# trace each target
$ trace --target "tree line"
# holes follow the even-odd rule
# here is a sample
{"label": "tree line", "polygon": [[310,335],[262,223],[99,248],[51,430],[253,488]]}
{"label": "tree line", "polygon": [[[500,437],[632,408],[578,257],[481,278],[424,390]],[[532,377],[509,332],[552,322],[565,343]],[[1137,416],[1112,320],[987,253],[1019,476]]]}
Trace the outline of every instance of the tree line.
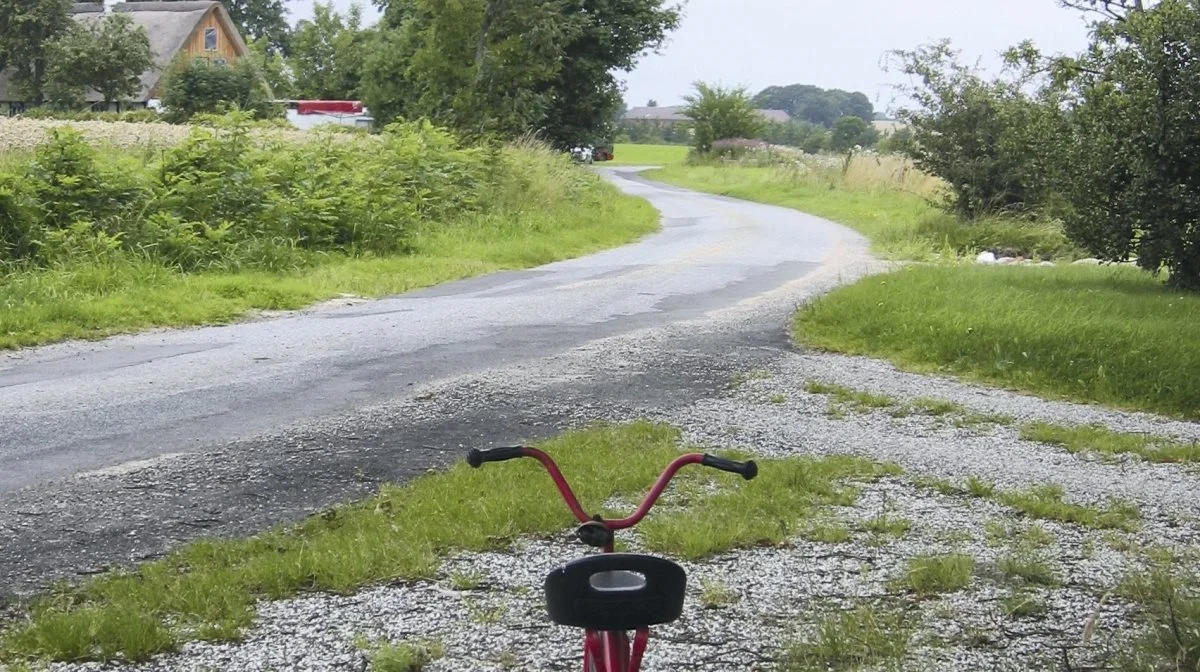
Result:
{"label": "tree line", "polygon": [[[740,119],[731,127],[721,120],[714,123],[727,126],[716,133],[733,133],[728,138],[759,139],[771,144],[799,148],[811,154],[825,151],[844,152],[856,147],[872,147],[884,139],[873,126],[876,110],[864,93],[799,84],[767,87],[753,96],[743,88],[726,88],[700,82],[695,85],[695,98],[711,103],[712,108],[739,109]],[[620,138],[634,143],[693,144],[696,140],[696,123],[679,123],[663,124],[652,121],[626,120],[619,125]],[[786,122],[764,122],[754,110],[783,110],[792,118]],[[652,100],[649,106],[657,106],[657,102]],[[700,146],[708,144],[701,139]]]}
{"label": "tree line", "polygon": [[[267,84],[275,98],[362,99],[381,125],[397,119],[429,119],[468,138],[511,137],[533,132],[560,146],[610,134],[622,102],[616,73],[631,71],[639,55],[658,48],[680,19],[680,8],[667,0],[373,0],[384,16],[376,26],[364,26],[360,7],[341,15],[328,3],[317,3],[313,18],[289,28],[281,0],[225,0],[226,7],[254,52],[245,68]],[[93,35],[70,18],[70,0],[0,0],[0,67],[13,66],[14,82],[29,101],[78,105],[81,90],[132,80],[147,68],[148,43],[144,32],[119,20],[103,27],[123,49],[80,48]],[[230,101],[255,97],[244,90],[245,74],[196,71],[204,64],[187,63],[169,73],[168,83],[187,80],[176,92],[190,96],[227,88]],[[107,60],[121,69],[118,77],[106,71],[83,78],[79,68],[66,67],[68,53],[78,62]],[[111,87],[114,99],[131,96],[137,83]],[[62,85],[48,79],[55,71],[80,75]]]}

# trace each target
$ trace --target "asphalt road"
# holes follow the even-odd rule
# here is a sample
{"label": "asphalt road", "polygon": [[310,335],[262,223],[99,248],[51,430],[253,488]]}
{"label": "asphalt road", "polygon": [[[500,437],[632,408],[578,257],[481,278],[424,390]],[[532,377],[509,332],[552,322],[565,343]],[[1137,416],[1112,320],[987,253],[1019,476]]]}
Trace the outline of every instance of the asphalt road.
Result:
{"label": "asphalt road", "polygon": [[664,230],[635,244],[599,254],[524,271],[497,274],[443,285],[389,299],[228,326],[141,334],[86,344],[75,343],[24,351],[0,358],[0,494],[74,474],[170,454],[183,453],[394,398],[413,384],[539,357],[616,333],[693,318],[796,279],[814,270],[839,242],[857,238],[842,227],[792,211],[734,201],[646,183],[627,170],[610,175],[625,191],[647,198],[664,214]]}
{"label": "asphalt road", "polygon": [[875,267],[860,236],[844,228],[794,211],[704,195],[643,181],[630,169],[609,170],[607,175],[625,191],[648,198],[664,215],[662,231],[620,249],[525,271],[496,274],[376,301],[335,305],[228,326],[144,333],[92,343],[70,343],[0,355],[0,608],[8,597],[26,595],[50,583],[154,558],[194,538],[248,535],[372,492],[383,482],[402,482],[460,458],[466,448],[531,441],[595,421],[669,417],[672,410],[727,392],[731,377],[787,355],[787,320],[798,302]]}

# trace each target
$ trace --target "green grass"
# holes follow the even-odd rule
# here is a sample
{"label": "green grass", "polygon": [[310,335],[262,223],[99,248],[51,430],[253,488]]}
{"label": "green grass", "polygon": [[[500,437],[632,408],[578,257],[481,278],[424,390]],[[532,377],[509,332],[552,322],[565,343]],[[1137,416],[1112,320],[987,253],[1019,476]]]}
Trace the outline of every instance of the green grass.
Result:
{"label": "green grass", "polygon": [[1013,508],[1032,518],[1072,523],[1091,528],[1131,531],[1137,528],[1141,518],[1138,508],[1131,503],[1113,499],[1106,508],[1100,508],[1075,504],[1065,501],[1063,488],[1056,485],[1042,485],[1020,490],[997,491],[993,497],[997,501]]}
{"label": "green grass", "polygon": [[1088,267],[1012,268],[921,266],[867,279],[835,291],[800,310],[793,325],[796,339],[807,346],[887,359],[909,370],[957,374],[978,381],[1053,397],[1068,398],[1195,419],[1200,417],[1200,363],[1200,339],[1186,337],[1200,321],[1200,295],[1179,295],[1139,270]]}
{"label": "green grass", "polygon": [[997,565],[1002,574],[1008,578],[1030,584],[1051,587],[1056,587],[1060,585],[1061,581],[1048,561],[1034,553],[1019,551],[1000,558]]}
{"label": "green grass", "polygon": [[1106,456],[1133,454],[1151,462],[1169,463],[1200,462],[1200,442],[1182,442],[1158,436],[1116,432],[1100,425],[1078,426],[1067,426],[1041,422],[1025,424],[1020,429],[1021,439],[1060,446],[1072,453],[1091,452]]}
{"label": "green grass", "polygon": [[897,400],[890,397],[857,390],[838,385],[815,380],[805,382],[805,391],[811,394],[828,396],[832,397],[831,411],[862,413],[868,413],[875,410],[897,406]]}
{"label": "green grass", "polygon": [[1049,612],[1049,608],[1045,600],[1039,596],[1029,591],[1015,591],[1001,600],[1001,608],[1005,615],[1011,618],[1034,618],[1042,616]]}
{"label": "green grass", "polygon": [[[442,559],[453,551],[505,550],[520,536],[557,534],[574,522],[542,467],[532,460],[517,460],[474,470],[461,461],[445,471],[425,476],[402,486],[386,486],[372,498],[328,510],[294,526],[280,527],[250,539],[206,540],[190,543],[161,560],[60,587],[32,603],[0,633],[0,661],[144,660],[157,653],[173,651],[186,639],[235,640],[252,621],[256,600],[281,599],[311,590],[348,594],[369,585],[399,580],[435,579]],[[729,474],[695,468],[680,474],[679,483],[689,502],[686,510],[669,502],[639,526],[646,544],[653,550],[691,559],[741,547],[782,543],[825,505],[852,505],[858,491],[849,482],[898,473],[896,467],[848,457],[762,460],[760,476],[749,483]],[[678,430],[666,426],[642,422],[576,431],[540,445],[556,459],[585,507],[642,495],[665,465],[681,452]],[[504,609],[478,607],[471,617],[492,623]],[[463,588],[474,583],[473,576],[451,581]]]}
{"label": "green grass", "polygon": [[370,672],[421,672],[426,666],[444,655],[444,646],[439,642],[421,642],[415,643],[384,644],[369,655],[370,667]]}
{"label": "green grass", "polygon": [[425,230],[416,236],[411,255],[357,259],[332,254],[317,266],[286,274],[255,272],[182,274],[153,263],[124,258],[106,262],[82,262],[69,267],[0,275],[0,349],[27,346],[74,338],[91,339],[153,327],[227,323],[243,317],[251,311],[297,309],[344,293],[367,297],[378,297],[501,270],[531,267],[624,244],[656,230],[659,215],[646,201],[622,195],[609,185],[598,185],[597,207],[582,207],[574,203],[560,203],[544,208],[536,205],[521,216],[484,218]]}
{"label": "green grass", "polygon": [[1012,247],[1034,253],[1070,258],[1078,254],[1056,226],[1046,223],[1030,223],[999,219],[981,221],[968,226],[937,210],[928,201],[938,193],[936,181],[920,174],[891,157],[856,159],[844,176],[839,166],[796,171],[778,168],[741,166],[674,165],[647,173],[647,177],[691,189],[796,209],[850,226],[871,239],[877,251],[894,258],[926,259],[949,254],[970,256],[989,247]]}
{"label": "green grass", "polygon": [[1196,572],[1194,561],[1179,568],[1161,560],[1156,562],[1147,570],[1136,572],[1125,578],[1120,587],[1122,596],[1141,605],[1142,609],[1137,618],[1141,632],[1124,654],[1120,669],[1130,672],[1158,672],[1164,670],[1200,670],[1200,576]]}
{"label": "green grass", "polygon": [[903,611],[864,604],[860,604],[850,610],[825,616],[821,619],[813,636],[787,647],[778,663],[781,672],[824,672],[834,670],[884,669],[890,664],[896,664],[905,657],[914,628],[913,619]]}
{"label": "green grass", "polygon": [[892,517],[885,515],[879,515],[863,522],[861,526],[864,531],[880,536],[898,538],[904,536],[912,527],[912,522],[908,519]]}
{"label": "green grass", "polygon": [[974,573],[976,562],[975,557],[957,552],[940,556],[929,555],[916,557],[909,560],[903,575],[893,582],[893,588],[911,591],[921,597],[958,591],[969,585]]}
{"label": "green grass", "polygon": [[599,166],[620,165],[651,166],[669,166],[683,163],[686,159],[689,151],[688,146],[666,145],[618,144],[614,146],[614,161],[602,163]]}
{"label": "green grass", "polygon": [[738,594],[734,591],[724,582],[717,580],[709,580],[701,579],[701,605],[706,609],[715,609],[735,603],[739,598]]}
{"label": "green grass", "polygon": [[686,510],[665,512],[647,520],[639,526],[643,541],[650,550],[693,560],[738,548],[783,544],[811,527],[810,521],[827,507],[853,505],[859,492],[849,481],[870,481],[900,472],[896,465],[882,465],[856,457],[832,456],[819,459],[801,456],[787,459],[760,461],[760,472],[756,479],[750,482],[721,479],[720,487],[692,501]]}

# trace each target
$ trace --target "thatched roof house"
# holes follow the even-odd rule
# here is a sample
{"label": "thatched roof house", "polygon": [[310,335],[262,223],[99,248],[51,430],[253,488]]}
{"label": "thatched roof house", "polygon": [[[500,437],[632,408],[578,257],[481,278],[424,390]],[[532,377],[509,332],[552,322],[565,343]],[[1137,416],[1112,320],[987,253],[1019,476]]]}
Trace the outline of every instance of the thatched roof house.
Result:
{"label": "thatched roof house", "polygon": [[[102,3],[76,3],[71,9],[74,20],[82,22],[102,21],[109,13],[124,13],[130,16],[134,24],[145,28],[154,58],[154,66],[142,75],[140,89],[130,102],[137,106],[144,106],[147,101],[157,97],[159,80],[166,67],[180,54],[209,61],[219,65],[233,62],[248,54],[248,49],[225,8],[216,0],[125,1],[107,10]],[[8,71],[0,74],[0,104],[7,103],[11,113],[23,110],[23,102],[10,92]],[[101,103],[104,97],[94,91],[89,91],[85,99],[91,103]]]}

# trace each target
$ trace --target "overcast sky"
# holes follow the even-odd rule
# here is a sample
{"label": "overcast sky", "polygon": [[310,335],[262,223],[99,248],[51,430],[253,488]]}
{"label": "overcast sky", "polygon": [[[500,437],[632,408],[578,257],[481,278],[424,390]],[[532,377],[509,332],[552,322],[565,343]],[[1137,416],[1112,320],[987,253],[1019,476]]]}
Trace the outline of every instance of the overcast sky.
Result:
{"label": "overcast sky", "polygon": [[[1027,38],[1049,52],[1076,52],[1086,44],[1087,30],[1080,14],[1059,8],[1054,0],[689,0],[682,25],[671,36],[662,53],[644,58],[635,71],[624,77],[627,84],[626,100],[633,107],[653,98],[663,105],[677,103],[697,79],[729,85],[745,85],[754,92],[769,85],[798,83],[866,92],[878,109],[887,109],[893,97],[888,85],[897,82],[896,75],[883,72],[879,64],[887,50],[912,47],[942,37],[950,38],[970,59],[980,58],[994,68],[1000,51]],[[311,15],[311,0],[296,0],[291,3],[293,20]],[[354,0],[333,0],[343,10]],[[377,16],[372,6],[365,2],[370,17]]]}

